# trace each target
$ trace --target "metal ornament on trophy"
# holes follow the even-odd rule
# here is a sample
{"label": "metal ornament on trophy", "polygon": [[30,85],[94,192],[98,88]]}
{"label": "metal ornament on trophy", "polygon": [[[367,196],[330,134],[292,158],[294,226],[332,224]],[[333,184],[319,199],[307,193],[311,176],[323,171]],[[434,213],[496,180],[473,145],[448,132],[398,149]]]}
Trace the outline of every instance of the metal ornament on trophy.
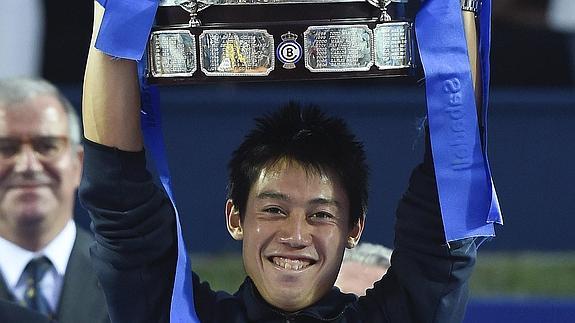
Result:
{"label": "metal ornament on trophy", "polygon": [[203,82],[236,81],[364,78],[412,75],[415,68],[414,53],[413,25],[407,0],[161,0],[148,44],[148,82],[159,84],[182,84]]}

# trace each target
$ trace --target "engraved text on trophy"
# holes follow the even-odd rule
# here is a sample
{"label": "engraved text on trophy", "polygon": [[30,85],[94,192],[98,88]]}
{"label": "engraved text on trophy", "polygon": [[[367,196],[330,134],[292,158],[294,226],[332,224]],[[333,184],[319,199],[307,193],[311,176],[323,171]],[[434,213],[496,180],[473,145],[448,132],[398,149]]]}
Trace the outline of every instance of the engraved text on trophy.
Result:
{"label": "engraved text on trophy", "polygon": [[269,74],[274,68],[274,46],[273,37],[264,30],[211,30],[203,32],[200,36],[201,69],[208,76],[264,76]]}
{"label": "engraved text on trophy", "polygon": [[313,72],[367,71],[373,64],[372,46],[373,40],[372,32],[366,25],[355,25],[351,26],[311,26],[304,32],[305,62],[308,69]]}

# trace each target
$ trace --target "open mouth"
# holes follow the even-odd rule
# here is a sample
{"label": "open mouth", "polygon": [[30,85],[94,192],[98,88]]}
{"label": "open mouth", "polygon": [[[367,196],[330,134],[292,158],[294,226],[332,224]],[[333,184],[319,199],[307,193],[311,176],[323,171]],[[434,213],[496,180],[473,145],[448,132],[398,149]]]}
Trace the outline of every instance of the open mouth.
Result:
{"label": "open mouth", "polygon": [[315,263],[315,261],[308,259],[291,259],[277,256],[273,256],[268,258],[268,260],[278,267],[289,270],[297,271],[306,269],[307,268]]}

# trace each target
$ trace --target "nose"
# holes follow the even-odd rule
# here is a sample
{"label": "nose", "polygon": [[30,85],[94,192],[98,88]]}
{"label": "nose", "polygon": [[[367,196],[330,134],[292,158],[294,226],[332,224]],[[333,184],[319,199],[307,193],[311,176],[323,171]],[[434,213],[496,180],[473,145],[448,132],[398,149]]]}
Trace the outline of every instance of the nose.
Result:
{"label": "nose", "polygon": [[15,172],[19,172],[36,171],[41,170],[42,165],[36,154],[33,149],[29,144],[24,144],[21,149],[19,153],[15,157],[15,164],[14,168]]}
{"label": "nose", "polygon": [[311,228],[306,218],[305,214],[298,212],[292,212],[287,218],[282,227],[280,234],[280,242],[289,246],[292,248],[303,248],[310,245],[312,240],[311,236]]}

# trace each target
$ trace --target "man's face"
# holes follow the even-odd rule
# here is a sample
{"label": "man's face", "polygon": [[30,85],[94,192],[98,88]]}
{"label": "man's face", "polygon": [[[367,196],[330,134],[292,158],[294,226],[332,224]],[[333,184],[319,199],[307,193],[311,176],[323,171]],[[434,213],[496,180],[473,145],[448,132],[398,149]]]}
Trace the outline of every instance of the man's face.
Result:
{"label": "man's face", "polygon": [[0,168],[0,234],[9,239],[17,232],[59,232],[71,217],[76,189],[80,181],[82,152],[71,148],[68,133],[68,118],[60,102],[52,96],[38,96],[22,103],[0,106]]}
{"label": "man's face", "polygon": [[349,222],[349,203],[347,195],[336,177],[305,169],[295,162],[284,161],[271,168],[263,170],[251,188],[248,198],[243,223],[240,223],[239,214],[228,200],[228,228],[235,239],[243,239],[243,258],[246,271],[265,300],[272,305],[290,312],[296,311],[315,303],[331,289],[338,273],[344,250],[347,244],[356,242],[361,234],[363,223],[350,227]]}

